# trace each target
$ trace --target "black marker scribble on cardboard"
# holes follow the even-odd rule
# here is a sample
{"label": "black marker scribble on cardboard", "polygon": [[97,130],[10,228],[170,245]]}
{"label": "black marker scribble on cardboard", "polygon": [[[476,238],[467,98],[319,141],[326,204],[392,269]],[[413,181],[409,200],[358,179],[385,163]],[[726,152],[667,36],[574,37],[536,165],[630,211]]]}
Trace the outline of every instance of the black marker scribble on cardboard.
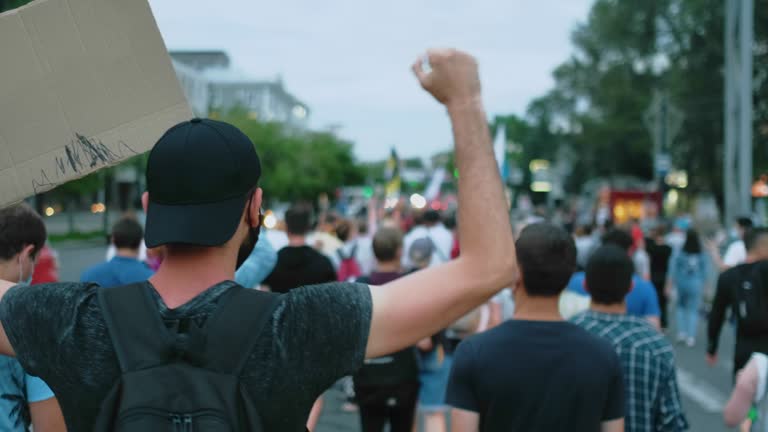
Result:
{"label": "black marker scribble on cardboard", "polygon": [[[119,140],[114,151],[100,140],[90,139],[76,132],[74,140],[73,138],[64,148],[65,155],[61,157],[57,156],[55,160],[55,178],[59,179],[79,174],[83,172],[90,171],[97,167],[111,165],[131,156],[140,154],[124,142]],[[59,183],[51,181],[47,169],[41,169],[39,178],[33,178],[32,183],[34,193],[52,188]]]}

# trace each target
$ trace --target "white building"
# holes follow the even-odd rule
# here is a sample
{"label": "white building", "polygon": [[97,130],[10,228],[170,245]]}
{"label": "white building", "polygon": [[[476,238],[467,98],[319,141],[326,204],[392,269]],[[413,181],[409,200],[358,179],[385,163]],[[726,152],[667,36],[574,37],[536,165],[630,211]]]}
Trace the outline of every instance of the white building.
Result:
{"label": "white building", "polygon": [[280,78],[273,80],[256,80],[247,74],[232,67],[228,55],[221,51],[185,51],[170,53],[174,67],[183,90],[195,114],[201,117],[219,114],[235,108],[245,109],[251,118],[282,123],[298,129],[307,129],[309,119],[309,108],[285,89]]}

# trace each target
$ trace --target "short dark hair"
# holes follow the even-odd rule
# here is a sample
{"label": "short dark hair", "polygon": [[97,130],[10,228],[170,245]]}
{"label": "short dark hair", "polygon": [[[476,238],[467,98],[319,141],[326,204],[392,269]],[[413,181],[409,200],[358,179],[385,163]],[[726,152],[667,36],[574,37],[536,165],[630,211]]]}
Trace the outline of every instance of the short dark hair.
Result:
{"label": "short dark hair", "polygon": [[35,246],[32,252],[33,258],[41,250],[45,243],[47,234],[45,225],[42,219],[31,207],[24,203],[0,209],[0,260],[7,260],[11,259],[29,245]]}
{"label": "short dark hair", "polygon": [[589,258],[586,268],[586,285],[592,299],[595,303],[606,305],[621,303],[629,292],[631,288],[634,271],[634,265],[625,250],[618,246],[611,244],[599,247]]}
{"label": "short dark hair", "polygon": [[340,241],[345,242],[349,239],[353,227],[352,223],[348,220],[344,219],[339,222],[336,226],[335,231],[337,237]]}
{"label": "short dark hair", "polygon": [[139,222],[132,218],[128,217],[125,217],[116,222],[112,229],[112,241],[116,248],[121,249],[129,249],[136,250],[140,247],[143,236],[143,230]]}
{"label": "short dark hair", "polygon": [[576,268],[576,249],[574,240],[565,230],[558,226],[548,223],[534,223],[523,229],[516,243],[517,260],[521,271],[526,292],[531,296],[548,297],[558,296],[567,285]]}
{"label": "short dark hair", "polygon": [[425,212],[423,216],[423,220],[425,224],[436,224],[440,222],[441,220],[441,216],[439,212],[435,210],[429,210]]}
{"label": "short dark hair", "polygon": [[750,251],[756,247],[757,247],[763,237],[768,234],[768,229],[761,227],[746,230],[744,237],[744,241],[747,251]]}
{"label": "short dark hair", "polygon": [[748,217],[743,216],[737,218],[736,223],[743,229],[751,229],[753,226],[753,221]]}
{"label": "short dark hair", "polygon": [[621,229],[611,229],[603,235],[602,240],[602,244],[607,245],[614,245],[624,249],[625,253],[629,252],[634,243],[632,236],[626,231]]}
{"label": "short dark hair", "polygon": [[383,262],[391,261],[397,258],[397,252],[403,247],[403,237],[402,233],[398,228],[390,227],[383,227],[378,230],[374,236],[372,244],[374,255],[378,261]]}
{"label": "short dark hair", "polygon": [[368,221],[364,219],[361,219],[356,221],[358,229],[358,233],[362,235],[364,235],[368,233]]}
{"label": "short dark hair", "polygon": [[696,254],[701,253],[702,249],[701,244],[698,233],[693,229],[689,229],[687,232],[686,239],[682,249],[684,253],[691,254]]}
{"label": "short dark hair", "polygon": [[288,234],[299,235],[305,235],[311,230],[311,208],[305,204],[297,204],[294,205],[286,211],[285,216],[286,229]]}

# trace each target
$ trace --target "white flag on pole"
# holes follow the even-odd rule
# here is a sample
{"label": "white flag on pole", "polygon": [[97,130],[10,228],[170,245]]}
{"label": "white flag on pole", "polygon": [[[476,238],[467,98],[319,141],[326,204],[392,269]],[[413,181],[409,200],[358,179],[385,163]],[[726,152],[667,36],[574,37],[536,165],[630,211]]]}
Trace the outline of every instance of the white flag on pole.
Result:
{"label": "white flag on pole", "polygon": [[433,174],[431,179],[425,191],[424,196],[427,201],[430,201],[435,199],[439,196],[442,184],[445,178],[446,172],[445,168],[437,168]]}

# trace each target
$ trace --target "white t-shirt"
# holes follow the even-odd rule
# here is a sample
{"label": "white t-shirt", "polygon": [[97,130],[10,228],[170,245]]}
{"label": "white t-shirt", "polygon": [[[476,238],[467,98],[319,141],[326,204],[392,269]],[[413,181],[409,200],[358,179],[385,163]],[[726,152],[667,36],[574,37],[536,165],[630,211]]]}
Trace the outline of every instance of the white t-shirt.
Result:
{"label": "white t-shirt", "polygon": [[[147,261],[147,248],[143,239],[140,244],[139,253],[139,261],[143,262]],[[117,250],[114,244],[110,244],[107,251],[106,256],[106,261],[110,261],[116,254]]]}
{"label": "white t-shirt", "polygon": [[431,238],[436,250],[433,252],[430,267],[441,264],[450,260],[450,256],[453,245],[453,234],[441,223],[429,228],[425,226],[417,226],[405,236],[403,244],[403,252],[402,263],[404,268],[411,268],[415,265],[410,261],[409,254],[410,247],[416,240],[427,237]]}
{"label": "white t-shirt", "polygon": [[512,296],[512,289],[506,288],[497,293],[492,299],[492,303],[493,302],[501,306],[502,316],[501,315],[502,322],[506,321],[513,318],[514,312],[514,300]]}
{"label": "white t-shirt", "polygon": [[747,253],[745,245],[742,240],[736,240],[728,247],[724,256],[723,261],[724,264],[730,267],[733,267],[745,263],[747,258]]}
{"label": "white t-shirt", "polygon": [[643,249],[638,249],[635,253],[632,258],[635,269],[635,272],[643,278],[650,278],[650,259],[648,253]]}

